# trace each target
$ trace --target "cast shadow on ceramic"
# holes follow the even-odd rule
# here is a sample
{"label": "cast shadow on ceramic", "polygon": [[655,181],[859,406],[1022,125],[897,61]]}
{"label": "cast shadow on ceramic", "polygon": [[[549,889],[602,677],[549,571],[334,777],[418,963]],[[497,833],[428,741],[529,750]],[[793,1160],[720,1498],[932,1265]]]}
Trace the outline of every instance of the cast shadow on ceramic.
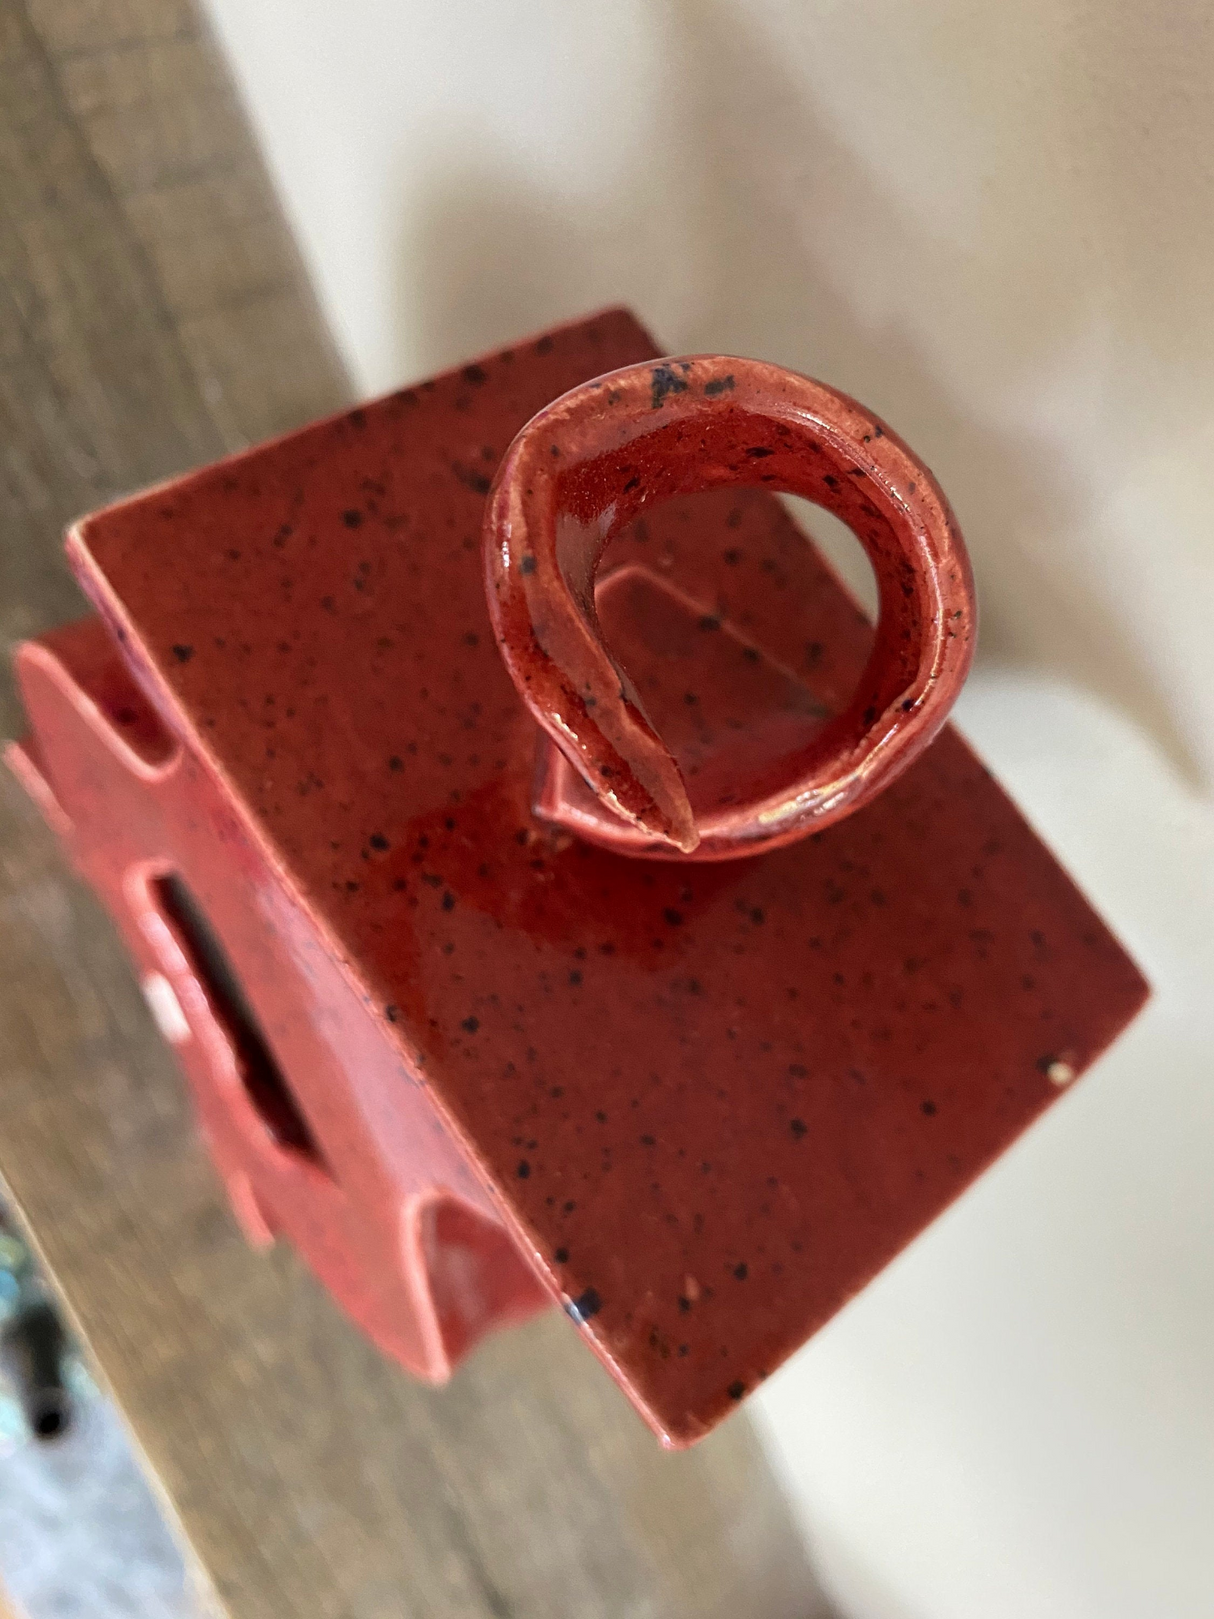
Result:
{"label": "cast shadow on ceramic", "polygon": [[[729,352],[770,359],[844,389],[889,419],[921,454],[947,489],[969,543],[984,607],[984,657],[1045,668],[1096,692],[1146,729],[1192,781],[1202,769],[1156,673],[1134,650],[1139,635],[1068,537],[1092,521],[1089,495],[1066,466],[1059,444],[1026,431],[1016,437],[977,420],[912,333],[870,311],[833,277],[814,239],[757,165],[746,161],[752,104],[762,100],[767,143],[788,154],[800,192],[820,195],[825,235],[842,216],[873,244],[928,241],[928,230],[834,134],[757,30],[737,30],[714,0],[674,15],[680,50],[671,52],[667,94],[678,99],[701,152],[701,185],[671,234],[696,267],[674,320],[654,308],[671,300],[654,280],[669,272],[648,257],[652,245],[638,217],[633,256],[601,241],[604,221],[628,222],[630,195],[644,196],[640,169],[571,205],[509,169],[463,165],[434,175],[399,255],[396,346],[418,373],[601,302],[627,299],[671,350]],[[1084,287],[1055,302],[1054,318],[1013,333],[1045,358],[1072,343],[1088,309]],[[1007,324],[1008,288],[1003,282],[982,293],[991,320]],[[612,283],[604,283],[603,260],[614,269]]]}

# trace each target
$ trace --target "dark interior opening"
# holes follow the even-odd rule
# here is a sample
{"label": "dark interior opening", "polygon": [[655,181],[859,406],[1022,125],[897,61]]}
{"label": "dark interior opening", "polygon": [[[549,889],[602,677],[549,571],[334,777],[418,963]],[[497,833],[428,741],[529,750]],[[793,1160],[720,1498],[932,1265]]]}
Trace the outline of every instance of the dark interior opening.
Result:
{"label": "dark interior opening", "polygon": [[170,873],[153,880],[153,892],[163,916],[208,997],[213,1013],[233,1046],[238,1072],[251,1102],[275,1143],[329,1172],[318,1143],[291,1090],[228,955],[190,888],[177,873]]}
{"label": "dark interior opening", "polygon": [[32,1416],[33,1431],[37,1439],[44,1442],[62,1436],[70,1425],[70,1409],[65,1395],[55,1392],[42,1398]]}

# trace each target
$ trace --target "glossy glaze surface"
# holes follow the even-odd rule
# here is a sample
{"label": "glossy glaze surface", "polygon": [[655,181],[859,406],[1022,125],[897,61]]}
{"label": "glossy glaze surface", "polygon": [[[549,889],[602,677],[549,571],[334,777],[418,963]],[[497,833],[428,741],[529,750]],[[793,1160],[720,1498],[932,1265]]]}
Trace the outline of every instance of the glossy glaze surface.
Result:
{"label": "glossy glaze surface", "polygon": [[[655,356],[651,338],[616,310],[535,339],[96,514],[71,539],[75,567],[116,637],[152,743],[116,778],[103,771],[78,698],[51,701],[69,652],[55,642],[23,653],[36,740],[21,755],[49,813],[75,821],[71,851],[121,918],[124,871],[177,861],[212,920],[309,1126],[329,1184],[273,1155],[267,1125],[204,1077],[200,1110],[238,1200],[245,1184],[378,1342],[440,1370],[468,1346],[467,1279],[492,1232],[509,1232],[515,1251],[486,1269],[477,1324],[535,1305],[529,1278],[558,1299],[658,1433],[678,1445],[702,1435],[938,1214],[1117,1034],[1147,994],[1140,973],[979,762],[950,728],[879,798],[839,824],[758,858],[704,864],[622,858],[534,815],[536,728],[503,665],[490,626],[480,554],[485,498],[505,448],[535,412],[579,382]],[[598,594],[605,634],[673,653],[644,660],[644,700],[685,760],[735,759],[739,714],[774,701],[838,711],[866,669],[872,632],[775,498],[757,489],[722,489],[656,506],[613,539]],[[433,1271],[455,1326],[406,1341],[409,1287],[446,1253],[459,1262]],[[750,673],[721,711],[696,715],[697,670],[732,657]],[[421,1244],[401,1253],[404,1208],[449,1210],[465,1231],[407,1226]],[[146,770],[177,770],[172,812]],[[127,920],[141,965],[165,969]],[[700,627],[718,599],[729,623]]]}
{"label": "glossy glaze surface", "polygon": [[[551,1297],[508,1235],[485,1188],[443,1128],[415,1074],[381,1032],[381,1014],[358,992],[308,906],[293,895],[222,781],[185,738],[170,729],[135,683],[100,619],[91,617],[21,647],[16,669],[34,737],[8,750],[11,764],[119,925],[154,1014],[188,1076],[210,1150],[247,1239],[257,1247],[284,1236],[300,1250],[336,1298],[384,1350],[422,1378],[440,1382],[487,1331],[535,1313]],[[212,933],[237,971],[243,992],[233,1004],[221,970],[206,970]]]}
{"label": "glossy glaze surface", "polygon": [[[778,366],[734,357],[703,355],[628,366],[576,388],[536,415],[511,445],[489,494],[484,535],[487,596],[498,643],[521,698],[597,801],[597,811],[545,801],[549,817],[610,848],[662,858],[720,859],[758,854],[819,830],[869,802],[920,754],[939,731],[969,669],[977,625],[967,552],[947,502],[931,474],[890,429],[846,395]],[[876,636],[855,688],[836,711],[824,714],[807,704],[751,701],[740,724],[736,759],[692,783],[646,707],[638,665],[614,655],[596,607],[596,582],[612,539],[667,500],[725,487],[800,493],[848,523],[868,554],[879,587],[880,613]],[[724,663],[699,671],[696,701],[710,709],[727,703],[737,679]],[[708,620],[725,621],[729,608],[714,595],[707,566]],[[739,636],[739,651],[760,653]]]}

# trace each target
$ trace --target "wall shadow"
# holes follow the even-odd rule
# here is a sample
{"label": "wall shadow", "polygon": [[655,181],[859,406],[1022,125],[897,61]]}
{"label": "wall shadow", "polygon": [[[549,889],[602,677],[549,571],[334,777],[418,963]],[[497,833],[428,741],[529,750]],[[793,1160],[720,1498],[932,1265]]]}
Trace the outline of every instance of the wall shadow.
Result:
{"label": "wall shadow", "polygon": [[[948,292],[924,290],[928,300],[969,288],[971,306],[957,317],[989,322],[1029,376],[1081,342],[1092,299],[1084,286],[1051,282],[1051,296],[1019,306],[1014,267],[987,280],[934,239],[932,220],[919,217],[835,133],[771,40],[716,0],[686,0],[669,12],[665,81],[650,143],[634,141],[631,161],[612,186],[568,199],[551,196],[525,175],[480,157],[423,175],[396,266],[398,339],[423,372],[616,299],[630,303],[671,349],[716,349],[773,358],[851,391],[889,419],[934,468],[955,506],[974,558],[983,613],[982,658],[1032,665],[1080,684],[1133,717],[1192,779],[1201,775],[1169,689],[1142,648],[1130,605],[1109,595],[1091,552],[1093,493],[1069,446],[1035,427],[994,426],[946,377],[957,355],[933,354],[914,331],[864,297],[865,257],[900,252],[917,265],[943,254]],[[665,162],[673,129],[697,166],[696,179],[672,197],[652,186],[644,164]],[[1136,332],[1135,341],[1175,348],[1177,313],[1161,299],[1158,332]],[[840,276],[840,240],[854,247],[856,275]],[[1115,240],[1126,245],[1134,234],[1120,214]],[[674,214],[657,233],[651,215],[656,207]],[[1142,208],[1158,210],[1144,179]]]}

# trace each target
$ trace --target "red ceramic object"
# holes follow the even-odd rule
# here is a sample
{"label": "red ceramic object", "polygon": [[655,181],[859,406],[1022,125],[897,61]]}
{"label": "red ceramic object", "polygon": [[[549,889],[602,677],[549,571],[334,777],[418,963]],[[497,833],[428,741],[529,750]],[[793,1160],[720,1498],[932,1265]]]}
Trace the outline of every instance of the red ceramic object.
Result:
{"label": "red ceramic object", "polygon": [[[378,1343],[420,1374],[437,1379],[487,1330],[556,1297],[659,1435],[674,1445],[698,1438],[903,1247],[1102,1050],[1141,1005],[1147,988],[1130,960],[980,764],[949,728],[883,793],[840,823],[757,857],[720,861],[629,859],[566,828],[601,836],[604,805],[535,726],[494,644],[480,555],[485,499],[506,447],[538,410],[587,379],[654,360],[653,341],[618,310],[554,332],[111,507],[73,529],[69,553],[100,617],[26,645],[17,657],[32,733],[9,757],[124,930],[152,1001],[187,1070],[219,1165],[250,1236],[286,1235]],[[683,776],[699,822],[721,783],[786,785],[871,670],[872,632],[774,496],[756,487],[723,487],[649,506],[605,547],[595,602],[602,637]],[[904,689],[931,701],[918,672]]]}
{"label": "red ceramic object", "polygon": [[[372,1010],[318,916],[293,896],[275,857],[187,732],[165,722],[135,680],[101,618],[89,618],[20,647],[16,666],[34,738],[9,751],[9,761],[123,931],[146,995],[189,1076],[204,1133],[246,1237],[257,1247],[287,1235],[338,1300],[382,1348],[418,1375],[438,1382],[488,1329],[532,1314],[551,1297],[506,1232],[480,1178],[441,1124],[417,1074],[380,1030],[381,1018],[397,1016],[395,1006]],[[275,716],[264,707],[256,719],[272,733]]]}
{"label": "red ceramic object", "polygon": [[[937,734],[969,670],[976,619],[968,557],[948,504],[930,472],[886,426],[843,394],[776,366],[739,358],[699,356],[630,366],[577,387],[536,415],[512,443],[490,493],[484,527],[489,610],[505,661],[528,708],[587,787],[542,797],[545,817],[611,849],[660,858],[720,859],[767,852],[822,828],[868,803],[914,760]],[[839,711],[797,702],[795,678],[787,702],[763,688],[707,758],[680,762],[655,729],[636,684],[639,671],[611,656],[596,611],[596,584],[612,539],[657,505],[704,490],[756,487],[801,494],[845,520],[865,547],[878,582],[880,614],[873,646],[849,700]],[[764,652],[722,614],[715,590],[708,619],[735,635],[732,659],[686,659],[694,705],[718,716],[736,693],[739,664]],[[545,777],[560,770],[549,756]]]}

